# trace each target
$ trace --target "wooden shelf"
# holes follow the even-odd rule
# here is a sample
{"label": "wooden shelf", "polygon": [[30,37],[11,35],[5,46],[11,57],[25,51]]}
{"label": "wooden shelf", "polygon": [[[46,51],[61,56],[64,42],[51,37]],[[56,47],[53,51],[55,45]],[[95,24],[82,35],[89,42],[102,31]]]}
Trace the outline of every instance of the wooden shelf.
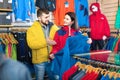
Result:
{"label": "wooden shelf", "polygon": [[9,28],[13,27],[13,25],[0,25],[0,28]]}
{"label": "wooden shelf", "polygon": [[31,25],[34,23],[32,22],[15,22],[11,24],[14,26],[21,27],[27,26],[26,27],[32,26]]}
{"label": "wooden shelf", "polygon": [[11,9],[1,9],[0,7],[0,11],[3,12],[11,12],[13,10]]}

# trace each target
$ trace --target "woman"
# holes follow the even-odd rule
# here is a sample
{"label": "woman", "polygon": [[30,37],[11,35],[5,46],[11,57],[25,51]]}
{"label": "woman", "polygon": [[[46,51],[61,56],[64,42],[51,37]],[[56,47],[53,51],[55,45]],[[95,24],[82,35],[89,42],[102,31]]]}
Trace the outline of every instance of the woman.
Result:
{"label": "woman", "polygon": [[[74,12],[69,12],[65,14],[64,22],[64,26],[62,27],[61,28],[61,29],[57,31],[54,37],[54,42],[55,40],[57,44],[53,46],[52,50],[50,54],[50,58],[53,59],[54,58],[54,54],[55,54],[62,49],[65,45],[66,41],[69,36],[75,36],[75,33],[78,32],[77,29],[77,24],[76,17]],[[90,41],[89,42],[90,44]]]}

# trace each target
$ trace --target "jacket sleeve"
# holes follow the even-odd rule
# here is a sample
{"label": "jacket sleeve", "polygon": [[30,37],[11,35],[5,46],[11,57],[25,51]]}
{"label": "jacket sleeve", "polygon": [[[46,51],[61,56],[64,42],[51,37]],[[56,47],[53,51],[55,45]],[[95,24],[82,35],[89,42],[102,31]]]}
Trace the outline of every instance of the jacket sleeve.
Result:
{"label": "jacket sleeve", "polygon": [[109,37],[110,35],[110,28],[106,17],[104,15],[105,21],[104,20],[105,24],[105,32],[104,30],[105,34],[104,32],[105,36]]}
{"label": "jacket sleeve", "polygon": [[56,41],[57,44],[52,46],[52,52],[51,50],[50,54],[56,54],[60,49],[60,44],[59,39],[58,32],[56,32],[53,40]]}
{"label": "jacket sleeve", "polygon": [[32,31],[34,30],[28,29],[27,31],[27,37],[26,35],[27,39],[28,46],[32,49],[38,49],[43,48],[47,46],[46,40],[42,38],[37,35],[35,35],[36,33]]}

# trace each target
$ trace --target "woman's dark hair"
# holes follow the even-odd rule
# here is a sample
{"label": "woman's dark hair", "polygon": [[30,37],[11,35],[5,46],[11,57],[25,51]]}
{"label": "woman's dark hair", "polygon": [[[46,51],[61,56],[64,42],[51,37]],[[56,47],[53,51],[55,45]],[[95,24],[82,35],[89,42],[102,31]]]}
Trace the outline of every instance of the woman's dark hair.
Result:
{"label": "woman's dark hair", "polygon": [[68,12],[64,15],[69,15],[72,21],[74,21],[74,22],[71,26],[71,28],[76,29],[77,29],[77,23],[76,16],[74,12]]}

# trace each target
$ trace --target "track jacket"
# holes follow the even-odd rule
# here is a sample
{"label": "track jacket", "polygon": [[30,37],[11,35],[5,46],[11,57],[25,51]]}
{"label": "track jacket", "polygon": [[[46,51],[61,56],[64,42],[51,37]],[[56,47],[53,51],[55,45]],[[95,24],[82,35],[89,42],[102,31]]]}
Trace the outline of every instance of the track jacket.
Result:
{"label": "track jacket", "polygon": [[[66,41],[69,36],[69,31],[68,26],[65,26],[61,28],[61,29],[56,32],[54,39],[55,40],[57,44],[53,46],[51,53],[54,54],[55,54],[62,49],[65,45]],[[77,31],[76,30],[71,28],[71,36],[74,36]]]}

